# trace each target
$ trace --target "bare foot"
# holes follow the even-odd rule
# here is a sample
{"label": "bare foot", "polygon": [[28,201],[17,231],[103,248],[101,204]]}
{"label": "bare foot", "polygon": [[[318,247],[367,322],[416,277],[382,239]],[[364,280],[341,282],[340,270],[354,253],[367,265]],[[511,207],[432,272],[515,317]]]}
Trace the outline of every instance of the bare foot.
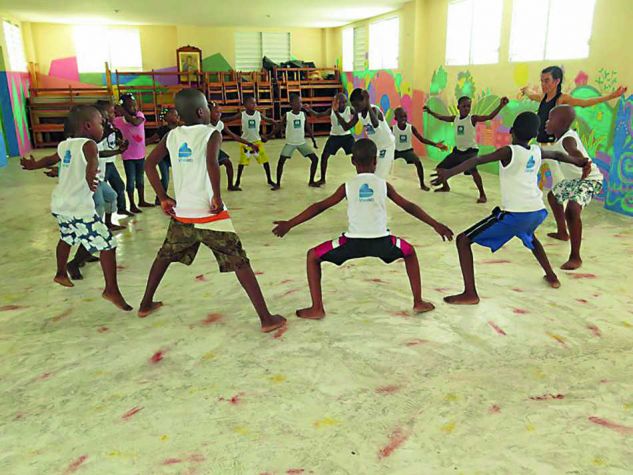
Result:
{"label": "bare foot", "polygon": [[271,316],[263,318],[261,322],[261,332],[268,333],[280,328],[286,325],[286,319],[279,315],[271,315]]}
{"label": "bare foot", "polygon": [[56,275],[53,280],[57,283],[65,287],[74,287],[74,285],[71,281],[67,275]]}
{"label": "bare foot", "polygon": [[226,189],[228,189],[228,191],[242,191],[242,189],[238,186],[230,186]]}
{"label": "bare foot", "polygon": [[108,293],[107,294],[105,290],[102,294],[103,298],[113,303],[117,307],[125,311],[129,311],[133,309],[124,299],[122,295],[118,292],[114,293]]}
{"label": "bare foot", "polygon": [[422,183],[421,188],[424,191],[430,191],[430,189],[427,185],[423,184]]}
{"label": "bare foot", "polygon": [[118,225],[112,224],[108,226],[107,226],[109,230],[114,232],[119,231],[126,229],[126,228],[127,227]]}
{"label": "bare foot", "polygon": [[119,210],[118,209],[117,214],[128,216],[133,216],[133,213],[124,209],[123,210]]}
{"label": "bare foot", "polygon": [[544,276],[544,279],[551,287],[556,289],[560,287],[561,285],[560,281],[558,280],[557,276],[553,275],[554,276],[546,276],[548,275]]}
{"label": "bare foot", "polygon": [[140,318],[144,318],[158,309],[163,306],[163,303],[160,301],[156,302],[153,302],[148,306],[141,304],[137,313],[138,317]]}
{"label": "bare foot", "polygon": [[431,302],[430,302],[422,300],[423,301],[416,302],[414,305],[413,309],[416,314],[419,313],[423,313],[428,312],[436,308],[435,307]]}
{"label": "bare foot", "polygon": [[276,191],[280,189],[280,185],[278,184],[273,184],[271,188],[271,191]]}
{"label": "bare foot", "polygon": [[84,261],[90,263],[99,262],[99,257],[92,255],[91,255]]}
{"label": "bare foot", "polygon": [[134,214],[138,213],[142,213],[142,210],[135,206],[131,206],[130,209],[130,211]]}
{"label": "bare foot", "polygon": [[139,201],[139,206],[142,207],[148,208],[153,207],[155,207],[155,205],[145,201],[141,201],[140,203]]}
{"label": "bare foot", "polygon": [[309,182],[309,187],[313,187],[317,188],[321,186],[319,183],[320,182],[316,182],[312,181],[314,182]]}
{"label": "bare foot", "polygon": [[275,183],[271,181],[267,181],[267,184],[272,187],[276,186],[276,183]]}
{"label": "bare foot", "polygon": [[296,310],[297,317],[306,319],[319,320],[324,318],[326,314],[324,308],[318,308],[311,307],[307,308]]}
{"label": "bare foot", "polygon": [[448,187],[440,187],[442,188],[437,188],[433,191],[436,192],[449,192],[450,190],[450,188]]}
{"label": "bare foot", "polygon": [[79,266],[72,261],[67,264],[67,270],[69,275],[72,280],[81,280],[84,278],[83,277],[79,269]]}
{"label": "bare foot", "polygon": [[322,186],[326,184],[326,180],[324,179],[320,179],[317,183],[318,186]]}
{"label": "bare foot", "polygon": [[560,234],[557,232],[551,232],[553,233],[548,233],[547,236],[558,240],[564,241],[568,241],[569,239],[569,235],[567,234]]}
{"label": "bare foot", "polygon": [[566,270],[574,270],[580,268],[582,264],[582,260],[579,258],[570,258],[568,261],[561,266],[561,269]]}
{"label": "bare foot", "polygon": [[478,204],[485,203],[487,202],[487,197],[485,196],[480,196],[478,200],[477,201]]}
{"label": "bare foot", "polygon": [[478,304],[480,300],[477,294],[470,294],[465,292],[457,295],[448,296],[444,298],[444,301],[449,304],[462,305],[474,305]]}

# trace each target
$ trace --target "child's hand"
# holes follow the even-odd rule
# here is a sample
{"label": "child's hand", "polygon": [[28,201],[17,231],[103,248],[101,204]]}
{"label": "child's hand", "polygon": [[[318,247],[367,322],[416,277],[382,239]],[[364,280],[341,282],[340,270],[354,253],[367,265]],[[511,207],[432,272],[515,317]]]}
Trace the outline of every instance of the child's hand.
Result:
{"label": "child's hand", "polygon": [[434,230],[442,237],[443,241],[447,241],[445,240],[451,241],[453,240],[453,236],[454,234],[452,230],[445,225],[441,223],[437,223],[437,224],[433,226]]}
{"label": "child's hand", "polygon": [[429,107],[426,104],[423,108],[423,111],[429,113],[431,112]]}
{"label": "child's hand", "polygon": [[120,147],[119,147],[121,152],[125,152],[128,149],[129,145],[129,141],[127,140],[123,140],[120,145]]}
{"label": "child's hand", "polygon": [[290,230],[291,226],[289,221],[274,221],[275,226],[272,231],[275,235],[281,238],[285,236]]}
{"label": "child's hand", "polygon": [[167,215],[171,217],[175,216],[174,206],[175,208],[176,204],[176,201],[171,198],[167,197],[166,199],[160,201],[160,205],[163,212]]}
{"label": "child's hand", "polygon": [[588,177],[591,172],[592,166],[592,161],[588,159],[587,159],[585,164],[583,165],[582,170],[582,174],[581,179],[584,180]]}
{"label": "child's hand", "polygon": [[224,210],[224,205],[221,197],[217,195],[214,195],[211,202],[211,213],[214,214],[218,214]]}
{"label": "child's hand", "polygon": [[509,98],[504,96],[504,97],[501,98],[500,103],[501,107],[505,107],[509,102]]}
{"label": "child's hand", "polygon": [[30,158],[22,157],[20,160],[20,164],[24,170],[32,170],[36,169],[36,165],[35,167],[36,162],[32,155],[30,155]]}
{"label": "child's hand", "polygon": [[441,142],[437,142],[435,146],[439,149],[443,151],[447,151],[448,149],[447,145],[443,142],[445,141],[439,141]]}
{"label": "child's hand", "polygon": [[255,144],[251,143],[249,145],[253,152],[257,154],[258,152],[259,154],[259,146]]}
{"label": "child's hand", "polygon": [[89,184],[89,187],[90,191],[95,192],[97,188],[100,181],[97,176],[99,174],[99,170],[97,169],[96,175],[93,177],[92,178],[88,184]]}
{"label": "child's hand", "polygon": [[58,167],[51,167],[46,171],[44,173],[45,175],[52,178],[58,177]]}
{"label": "child's hand", "polygon": [[612,93],[611,96],[613,98],[617,98],[623,95],[627,91],[627,87],[619,86],[617,90]]}
{"label": "child's hand", "polygon": [[450,174],[450,170],[446,169],[445,169],[440,168],[436,169],[434,174],[431,175],[436,178],[432,179],[431,184],[435,186],[441,185],[447,182],[447,181],[452,175]]}

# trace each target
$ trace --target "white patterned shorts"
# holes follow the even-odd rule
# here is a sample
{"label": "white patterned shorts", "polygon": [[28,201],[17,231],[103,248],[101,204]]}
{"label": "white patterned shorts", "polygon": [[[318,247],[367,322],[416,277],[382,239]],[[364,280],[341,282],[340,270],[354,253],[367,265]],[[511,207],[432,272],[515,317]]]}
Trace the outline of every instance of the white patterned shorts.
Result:
{"label": "white patterned shorts", "polygon": [[69,216],[65,216],[52,214],[57,219],[59,226],[61,235],[60,239],[71,246],[81,244],[90,254],[102,251],[108,251],[116,248],[116,241],[110,231],[96,214],[91,218],[81,218]]}
{"label": "white patterned shorts", "polygon": [[594,196],[599,194],[602,189],[602,183],[594,180],[571,179],[567,179],[556,184],[552,190],[552,192],[557,201],[561,204],[567,201],[573,201],[584,207],[588,205]]}

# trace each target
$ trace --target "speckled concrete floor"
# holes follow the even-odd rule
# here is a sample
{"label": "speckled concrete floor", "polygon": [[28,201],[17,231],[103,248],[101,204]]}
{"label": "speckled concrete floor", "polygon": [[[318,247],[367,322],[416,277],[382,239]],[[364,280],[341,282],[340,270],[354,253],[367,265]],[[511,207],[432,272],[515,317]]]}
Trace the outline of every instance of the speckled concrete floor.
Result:
{"label": "speckled concrete floor", "polygon": [[[261,167],[247,169],[243,192],[224,195],[272,309],[289,317],[287,331],[269,335],[259,334],[257,321],[234,276],[219,274],[211,253],[202,249],[193,267],[173,266],[157,294],[167,305],[145,321],[118,311],[98,296],[103,281],[97,264],[85,268],[85,280],[71,290],[51,284],[57,230],[48,205],[54,181],[37,172],[21,172],[15,160],[0,172],[0,205],[2,209],[0,315],[0,474],[244,474],[631,473],[633,465],[633,256],[633,221],[593,205],[585,212],[585,266],[576,273],[559,272],[563,287],[556,291],[543,286],[540,268],[517,240],[493,256],[482,247],[474,250],[482,304],[476,307],[452,307],[442,303],[442,296],[461,288],[455,248],[394,206],[390,208],[392,230],[415,243],[423,272],[425,296],[437,304],[435,312],[413,316],[403,263],[387,266],[375,261],[358,261],[342,267],[324,266],[324,294],[329,316],[319,323],[294,319],[294,310],[310,302],[304,276],[304,254],[309,247],[336,236],[345,228],[345,204],[292,231],[283,241],[270,234],[273,219],[289,218],[309,203],[323,197],[353,171],[345,158],[333,159],[329,185],[323,191],[306,188],[307,162],[297,157],[288,163],[284,190],[272,194],[264,184]],[[477,206],[471,181],[457,177],[452,194],[423,193],[416,188],[412,169],[398,162],[392,184],[458,233],[490,212],[499,196],[496,176],[484,175],[491,203]],[[120,282],[126,298],[137,307],[151,262],[165,235],[167,219],[154,209],[126,222],[128,229],[119,235]],[[549,241],[544,234],[553,228],[551,217],[538,232],[553,263],[560,266],[568,253],[567,244]],[[269,155],[276,156],[282,143],[269,144]],[[236,144],[225,144],[225,150],[237,158]]]}

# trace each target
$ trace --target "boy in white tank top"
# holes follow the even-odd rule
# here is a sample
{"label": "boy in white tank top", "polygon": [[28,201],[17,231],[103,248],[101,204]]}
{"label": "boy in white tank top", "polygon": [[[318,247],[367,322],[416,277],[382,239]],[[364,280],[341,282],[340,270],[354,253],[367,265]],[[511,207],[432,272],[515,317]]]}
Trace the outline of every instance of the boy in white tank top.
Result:
{"label": "boy in white tank top", "polygon": [[298,310],[296,315],[301,318],[314,319],[322,319],[325,315],[321,287],[321,262],[331,262],[339,266],[348,260],[366,257],[377,257],[387,264],[403,258],[405,262],[413,296],[413,309],[415,313],[427,312],[434,308],[434,304],[423,300],[418,259],[413,247],[403,239],[393,236],[387,226],[387,200],[390,199],[408,213],[429,225],[445,240],[452,240],[453,233],[448,227],[436,221],[415,204],[400,196],[392,186],[375,174],[377,159],[377,147],[370,139],[360,139],[354,144],[352,161],[358,173],[355,177],[339,187],[335,193],[321,202],[315,203],[289,221],[275,221],[274,234],[282,238],[293,228],[309,220],[345,199],[348,201],[348,232],[333,241],[328,241],[310,250],[307,257],[308,280],[312,302],[311,307]]}
{"label": "boy in white tank top", "polygon": [[232,116],[226,118],[224,122],[229,123],[238,119],[241,121],[242,139],[252,144],[252,147],[240,142],[240,161],[238,167],[237,177],[233,187],[240,188],[242,174],[245,167],[250,165],[251,158],[255,159],[257,163],[261,164],[265,171],[268,185],[273,186],[274,184],[271,174],[271,170],[268,157],[264,143],[268,141],[269,136],[260,134],[261,123],[277,126],[279,122],[268,117],[257,110],[257,104],[253,96],[245,96],[243,102],[244,110]]}
{"label": "boy in white tank top", "polygon": [[308,158],[311,162],[308,186],[313,187],[318,187],[320,186],[315,179],[318,163],[318,158],[311,147],[306,143],[305,134],[307,132],[311,139],[315,149],[317,146],[313,133],[312,125],[308,122],[307,112],[303,108],[301,97],[296,94],[290,94],[290,102],[291,110],[284,114],[279,127],[285,127],[285,132],[286,142],[281,152],[277,166],[276,177],[277,181],[270,189],[275,191],[280,189],[284,166],[285,162],[291,158],[295,150],[298,150],[302,156]]}
{"label": "boy in white tank top", "polygon": [[[449,169],[457,166],[461,163],[477,155],[478,151],[478,145],[476,139],[476,123],[483,122],[494,119],[498,114],[509,102],[507,97],[501,98],[498,107],[489,114],[484,116],[480,115],[471,115],[472,100],[468,97],[464,96],[458,99],[459,117],[452,115],[444,115],[438,114],[430,110],[429,106],[424,106],[424,110],[436,119],[446,122],[454,123],[455,133],[455,146],[452,152],[442,161],[437,165],[436,169]],[[471,175],[476,186],[479,192],[479,197],[476,203],[485,203],[487,200],[481,176],[476,168],[465,170],[464,175]],[[446,181],[441,188],[434,190],[437,192],[447,192],[451,189]]]}
{"label": "boy in white tank top", "polygon": [[560,268],[566,270],[573,270],[581,267],[582,263],[580,252],[582,237],[582,228],[581,213],[584,207],[588,205],[594,196],[598,195],[602,189],[603,177],[599,169],[591,160],[577,133],[570,128],[575,119],[575,109],[568,105],[560,105],[550,111],[548,120],[545,125],[545,131],[557,139],[551,149],[563,152],[575,157],[589,159],[587,166],[582,170],[564,163],[559,166],[564,179],[558,183],[554,187],[548,194],[548,200],[554,215],[557,225],[557,232],[547,234],[553,238],[571,242],[571,249],[569,259]]}
{"label": "boy in white tank top", "polygon": [[350,96],[350,101],[353,107],[351,120],[346,120],[334,109],[335,114],[344,130],[350,130],[360,121],[364,128],[366,137],[375,143],[378,151],[377,160],[376,175],[386,180],[389,176],[391,172],[393,164],[395,151],[395,144],[394,137],[390,128],[385,119],[383,112],[377,106],[370,104],[370,97],[368,91],[363,89],[358,88],[353,90]]}
{"label": "boy in white tank top", "polygon": [[542,150],[536,145],[529,146],[529,142],[537,136],[540,121],[537,115],[532,112],[523,112],[517,116],[511,129],[512,145],[503,147],[490,154],[472,158],[451,169],[437,169],[432,185],[442,185],[451,177],[484,163],[499,162],[499,173],[501,197],[501,207],[496,207],[490,216],[475,224],[457,237],[457,245],[464,284],[464,293],[443,298],[447,303],[454,304],[471,305],[479,303],[479,298],[475,284],[473,257],[471,246],[475,243],[490,248],[494,253],[514,237],[519,238],[528,249],[530,249],[545,272],[545,279],[552,288],[560,288],[560,283],[549,262],[544,249],[535,235],[535,231],[547,216],[537,178],[542,158],[546,158],[583,167],[588,160],[549,150]]}
{"label": "boy in white tank top", "polygon": [[331,107],[322,112],[317,112],[308,107],[306,109],[310,115],[317,117],[324,117],[329,116],[331,124],[331,128],[329,136],[323,150],[320,167],[321,175],[320,180],[316,183],[323,186],[326,182],[326,177],[328,161],[329,157],[335,155],[341,148],[346,155],[351,155],[351,151],[355,141],[354,137],[350,129],[345,129],[343,125],[339,120],[336,114],[337,111],[344,121],[350,121],[352,118],[352,108],[349,106],[346,95],[342,93],[338,93],[334,98]]}
{"label": "boy in white tank top", "polygon": [[421,161],[413,149],[413,141],[412,137],[414,136],[423,144],[434,146],[446,152],[447,148],[443,141],[437,143],[424,138],[418,131],[416,127],[407,122],[407,112],[401,107],[394,109],[394,116],[397,123],[393,125],[392,129],[395,139],[395,159],[402,158],[408,164],[415,165],[417,172],[421,189],[428,192],[430,189],[424,182],[424,170]]}
{"label": "boy in white tank top", "polygon": [[[137,315],[143,318],[162,306],[161,302],[154,301],[154,295],[171,262],[179,262],[189,266],[193,261],[201,243],[214,252],[221,272],[234,272],[250,299],[260,319],[262,332],[270,332],[285,325],[285,318],[270,313],[240,240],[233,227],[229,213],[222,201],[218,157],[222,139],[220,131],[210,126],[210,112],[205,95],[196,89],[182,89],[175,97],[176,108],[185,125],[174,129],[162,139],[147,159],[146,172],[150,182],[160,200],[162,210],[172,218],[168,229],[166,238],[151,268],[144,296]],[[175,199],[170,198],[162,186],[157,170],[158,163],[168,152],[171,156],[172,162]]]}
{"label": "boy in white tank top", "polygon": [[[105,281],[105,287],[102,296],[124,311],[132,310],[121,294],[117,281],[116,258],[116,242],[110,231],[96,213],[93,194],[97,186],[98,160],[97,142],[101,140],[103,135],[103,120],[100,112],[94,106],[77,106],[71,110],[66,120],[65,128],[71,137],[59,144],[56,153],[39,160],[21,158],[21,165],[24,169],[31,170],[49,167],[59,163],[59,181],[52,195],[51,208],[53,216],[57,219],[61,236],[56,249],[57,271],[53,281],[68,288],[74,286],[68,275],[68,258],[72,245],[80,245],[74,260],[85,261],[92,253],[100,252],[100,259]],[[78,279],[84,278],[79,274]]]}

